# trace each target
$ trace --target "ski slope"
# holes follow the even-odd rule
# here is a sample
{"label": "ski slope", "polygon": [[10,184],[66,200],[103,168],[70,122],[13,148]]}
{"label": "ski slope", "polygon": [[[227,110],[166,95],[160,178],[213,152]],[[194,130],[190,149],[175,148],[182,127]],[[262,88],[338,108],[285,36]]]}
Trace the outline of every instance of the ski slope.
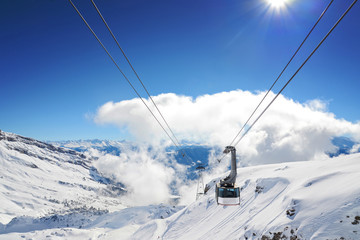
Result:
{"label": "ski slope", "polygon": [[237,183],[241,188],[241,206],[217,206],[214,196],[214,181],[210,184],[211,188],[205,196],[167,219],[153,221],[143,226],[133,235],[132,239],[268,239],[360,239],[360,154],[354,154],[321,161],[315,161],[288,163],[242,168],[238,169]]}

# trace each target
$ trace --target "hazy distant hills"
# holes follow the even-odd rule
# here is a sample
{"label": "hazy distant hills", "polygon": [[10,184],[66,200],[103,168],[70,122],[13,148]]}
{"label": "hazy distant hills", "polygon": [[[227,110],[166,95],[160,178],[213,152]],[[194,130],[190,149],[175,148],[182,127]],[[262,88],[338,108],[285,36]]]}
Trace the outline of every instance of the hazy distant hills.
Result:
{"label": "hazy distant hills", "polygon": [[[115,141],[94,139],[92,140],[82,140],[66,141],[62,141],[48,142],[55,146],[71,149],[80,152],[85,152],[91,149],[95,149],[101,152],[114,155],[119,156],[124,146],[129,147],[134,149],[138,146],[132,142],[124,141]],[[179,151],[174,147],[168,147],[166,151],[174,156],[178,163],[188,165],[192,165],[192,170],[194,170],[198,164],[206,167],[208,164],[208,158],[213,150],[216,154],[221,153],[222,149],[216,146],[212,146],[193,144],[188,144],[183,147],[183,151]],[[327,153],[330,157],[334,157],[343,154],[347,154],[360,152],[360,143],[354,141],[347,137],[334,137],[331,142],[336,147],[336,151]],[[182,157],[184,152],[188,157]]]}

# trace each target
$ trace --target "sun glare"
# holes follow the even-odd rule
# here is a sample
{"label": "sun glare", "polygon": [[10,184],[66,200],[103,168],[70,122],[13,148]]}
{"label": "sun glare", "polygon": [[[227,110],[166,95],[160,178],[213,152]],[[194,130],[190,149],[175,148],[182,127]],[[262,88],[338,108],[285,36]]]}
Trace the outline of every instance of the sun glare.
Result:
{"label": "sun glare", "polygon": [[267,0],[271,7],[278,8],[282,8],[285,4],[286,0]]}

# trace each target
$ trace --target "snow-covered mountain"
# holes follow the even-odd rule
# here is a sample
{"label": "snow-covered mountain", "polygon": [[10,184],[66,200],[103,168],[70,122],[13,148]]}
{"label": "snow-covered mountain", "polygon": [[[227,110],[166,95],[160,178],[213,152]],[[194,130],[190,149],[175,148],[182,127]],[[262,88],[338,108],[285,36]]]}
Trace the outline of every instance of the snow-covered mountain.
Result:
{"label": "snow-covered mountain", "polygon": [[71,236],[75,238],[87,236],[101,236],[111,239],[112,231],[121,231],[120,236],[127,236],[136,230],[139,226],[150,219],[167,217],[182,208],[162,205],[130,208],[122,203],[121,196],[127,193],[124,185],[101,175],[92,165],[92,159],[77,151],[54,146],[50,144],[13,134],[0,131],[0,239],[19,239],[23,236],[38,239],[45,239],[47,235],[53,238],[64,236]]}
{"label": "snow-covered mountain", "polygon": [[[94,149],[118,156],[126,143],[131,148],[132,144],[126,142],[94,141],[74,141],[55,145],[0,131],[0,239],[255,239],[265,240],[270,239],[360,239],[360,186],[357,181],[360,177],[360,154],[352,150],[341,155],[316,161],[297,162],[238,168],[237,184],[241,187],[241,206],[218,206],[215,200],[214,185],[222,176],[218,175],[208,183],[210,189],[201,199],[195,201],[186,207],[167,205],[131,206],[123,204],[122,197],[128,194],[126,185],[100,173],[93,165],[95,161],[89,153],[89,149]],[[203,163],[207,163],[208,157],[212,149],[205,146],[188,146],[188,151]],[[170,148],[168,153],[174,155],[179,163],[182,158]],[[357,148],[356,144],[350,144],[352,149]]]}
{"label": "snow-covered mountain", "polygon": [[85,152],[90,150],[88,149],[95,149],[102,152],[111,154],[116,155],[118,156],[121,152],[121,150],[124,146],[128,146],[133,145],[129,142],[123,141],[115,141],[105,140],[94,139],[90,140],[85,140],[53,141],[48,143],[59,147],[75,150],[78,152]]}
{"label": "snow-covered mountain", "polygon": [[119,192],[114,192],[106,185],[97,182],[95,178],[101,179],[101,176],[96,176],[96,171],[91,168],[89,159],[84,155],[75,151],[56,147],[33,139],[23,137],[13,134],[2,132],[0,134],[0,159],[1,171],[0,175],[1,203],[0,222],[6,222],[10,220],[14,217],[24,215],[37,216],[57,210],[61,206],[66,209],[74,207],[82,207],[89,202],[94,203],[92,206],[98,208],[102,206],[102,202],[95,203],[96,195],[98,194],[109,197],[109,200],[114,200],[113,196],[119,194],[125,190],[118,188]]}

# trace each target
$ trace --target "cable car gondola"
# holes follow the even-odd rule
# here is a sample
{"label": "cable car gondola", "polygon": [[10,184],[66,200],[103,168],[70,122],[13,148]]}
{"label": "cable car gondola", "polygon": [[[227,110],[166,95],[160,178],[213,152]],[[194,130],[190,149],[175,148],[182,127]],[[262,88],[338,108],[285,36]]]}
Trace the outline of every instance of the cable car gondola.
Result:
{"label": "cable car gondola", "polygon": [[231,146],[227,146],[224,151],[225,154],[231,152],[231,171],[229,175],[218,183],[217,182],[215,192],[217,204],[220,205],[231,206],[236,205],[240,205],[240,188],[235,185],[237,173],[236,162],[236,151],[235,147]]}

